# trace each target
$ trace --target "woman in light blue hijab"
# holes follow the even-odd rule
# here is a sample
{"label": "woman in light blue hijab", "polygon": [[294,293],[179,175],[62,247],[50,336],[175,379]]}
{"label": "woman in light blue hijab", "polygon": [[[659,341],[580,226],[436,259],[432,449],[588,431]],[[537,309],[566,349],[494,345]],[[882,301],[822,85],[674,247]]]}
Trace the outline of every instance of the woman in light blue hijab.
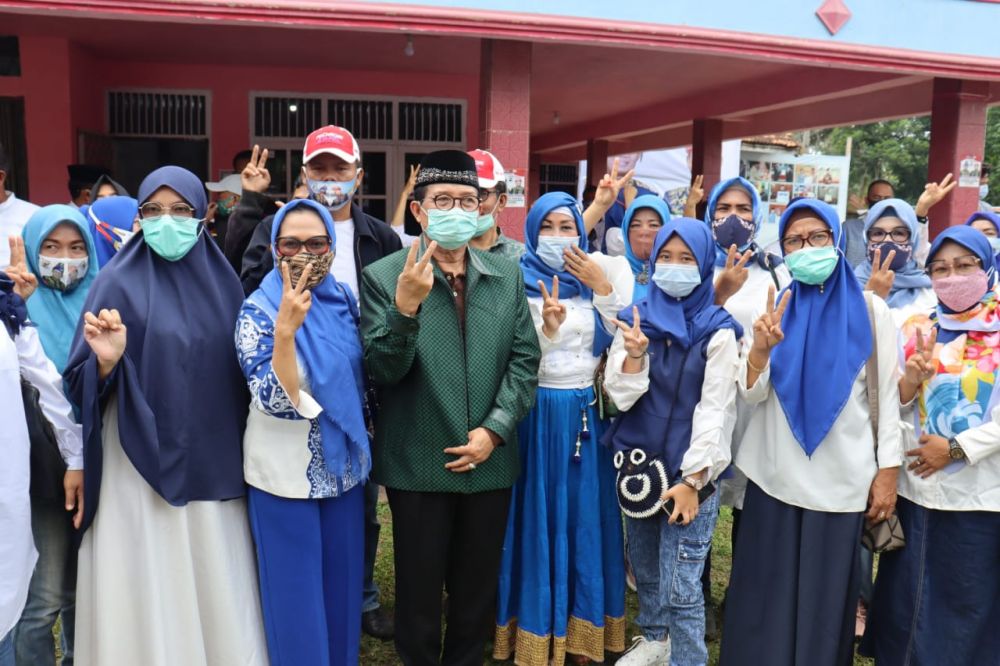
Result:
{"label": "woman in light blue hijab", "polygon": [[57,204],[40,208],[29,220],[22,231],[28,267],[38,280],[38,289],[27,302],[30,320],[37,325],[43,348],[60,373],[64,370],[82,309],[91,284],[97,276],[99,265],[94,242],[85,219],[77,209],[67,205]]}

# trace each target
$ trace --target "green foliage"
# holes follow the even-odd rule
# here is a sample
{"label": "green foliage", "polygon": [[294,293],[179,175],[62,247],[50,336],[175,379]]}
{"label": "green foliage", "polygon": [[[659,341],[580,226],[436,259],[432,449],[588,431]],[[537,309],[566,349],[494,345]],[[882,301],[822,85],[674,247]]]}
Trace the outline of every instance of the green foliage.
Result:
{"label": "green foliage", "polygon": [[915,202],[922,192],[927,181],[927,164],[929,151],[930,117],[920,117],[886,121],[865,125],[853,125],[812,132],[812,148],[823,154],[844,154],[848,137],[853,137],[849,186],[851,194],[864,197],[867,184],[876,179],[884,179],[893,183],[896,195],[905,200]]}
{"label": "green foliage", "polygon": [[1000,106],[989,109],[987,118],[986,137],[985,142],[984,161],[992,166],[989,185],[990,193],[987,199],[996,206],[1000,200]]}
{"label": "green foliage", "polygon": [[[844,154],[848,136],[853,138],[849,188],[852,195],[864,196],[867,185],[874,179],[885,179],[894,184],[896,195],[910,202],[916,202],[928,180],[940,180],[946,174],[927,174],[930,134],[930,118],[927,116],[886,121],[865,125],[853,125],[810,132],[810,147],[818,153],[834,155]],[[984,161],[992,166],[989,200],[1000,203],[1000,106],[988,110],[984,156]]]}

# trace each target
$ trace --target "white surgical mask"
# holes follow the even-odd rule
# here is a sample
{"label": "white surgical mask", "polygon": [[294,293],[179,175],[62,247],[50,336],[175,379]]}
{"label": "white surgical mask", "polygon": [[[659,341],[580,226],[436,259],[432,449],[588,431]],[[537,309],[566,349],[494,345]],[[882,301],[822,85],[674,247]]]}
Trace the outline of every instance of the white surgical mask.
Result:
{"label": "white surgical mask", "polygon": [[52,289],[65,292],[70,290],[83,280],[87,273],[89,266],[89,257],[76,258],[62,257],[39,256],[39,276],[42,283]]}

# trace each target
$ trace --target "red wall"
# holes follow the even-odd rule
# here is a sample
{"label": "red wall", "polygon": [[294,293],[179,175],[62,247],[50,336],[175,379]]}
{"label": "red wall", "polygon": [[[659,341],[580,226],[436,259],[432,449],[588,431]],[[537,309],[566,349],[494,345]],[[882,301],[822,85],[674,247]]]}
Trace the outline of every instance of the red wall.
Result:
{"label": "red wall", "polygon": [[20,40],[22,71],[21,78],[0,78],[0,95],[25,96],[26,111],[26,135],[29,157],[29,181],[33,203],[44,204],[68,201],[66,165],[78,159],[78,131],[105,132],[105,91],[110,88],[149,88],[210,90],[211,94],[211,174],[229,168],[232,155],[249,147],[250,133],[249,94],[253,91],[271,91],[465,99],[467,103],[467,143],[475,144],[480,134],[479,76],[380,71],[360,71],[253,66],[156,63],[101,59],[65,39],[22,36]]}

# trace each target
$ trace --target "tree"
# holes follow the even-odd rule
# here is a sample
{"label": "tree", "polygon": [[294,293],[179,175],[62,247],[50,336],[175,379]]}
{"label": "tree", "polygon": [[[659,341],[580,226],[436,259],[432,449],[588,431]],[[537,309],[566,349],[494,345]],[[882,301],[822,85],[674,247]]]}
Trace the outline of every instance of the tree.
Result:
{"label": "tree", "polygon": [[864,197],[868,183],[876,179],[885,179],[892,183],[897,196],[908,201],[916,201],[927,182],[927,166],[929,151],[930,123],[929,116],[886,121],[864,125],[853,125],[813,131],[811,137],[812,145],[819,153],[832,155],[844,154],[848,137],[852,137],[852,148],[849,187],[850,193]]}
{"label": "tree", "polygon": [[1000,107],[994,107],[988,110],[987,118],[984,161],[992,166],[989,183],[990,191],[987,199],[996,206],[1000,201]]}

